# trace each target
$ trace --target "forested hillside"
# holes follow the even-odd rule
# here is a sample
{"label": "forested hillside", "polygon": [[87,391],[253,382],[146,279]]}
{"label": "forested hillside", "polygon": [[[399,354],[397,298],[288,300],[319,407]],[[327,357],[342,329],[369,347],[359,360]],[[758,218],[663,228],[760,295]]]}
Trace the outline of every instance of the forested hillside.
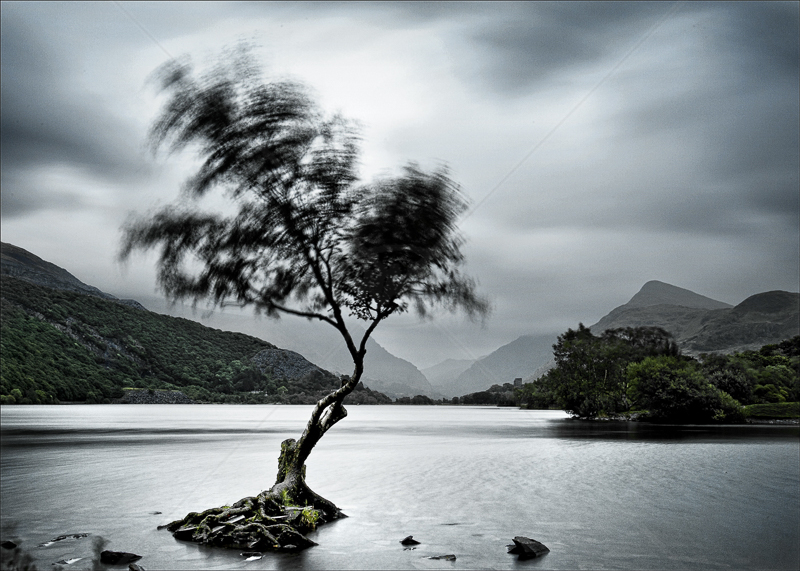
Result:
{"label": "forested hillside", "polygon": [[[64,290],[55,290],[5,275],[2,279],[2,333],[0,345],[0,394],[4,403],[48,403],[60,401],[108,402],[123,395],[123,387],[179,389],[195,400],[223,402],[314,402],[320,392],[336,386],[338,379],[310,364],[299,355],[279,349],[264,341],[250,336],[209,328],[192,321],[140,310],[121,302]],[[365,402],[387,402],[387,397],[367,390],[352,394]]]}

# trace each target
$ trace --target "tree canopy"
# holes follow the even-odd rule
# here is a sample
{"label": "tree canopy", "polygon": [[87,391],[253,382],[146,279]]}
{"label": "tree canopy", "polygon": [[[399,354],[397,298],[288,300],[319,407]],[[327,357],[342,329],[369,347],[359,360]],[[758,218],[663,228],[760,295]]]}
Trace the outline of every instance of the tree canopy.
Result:
{"label": "tree canopy", "polygon": [[[340,116],[323,117],[300,84],[262,81],[249,64],[218,68],[198,78],[189,64],[170,62],[160,72],[161,87],[170,97],[151,132],[153,147],[178,151],[191,145],[203,160],[196,174],[186,182],[185,199],[148,217],[133,218],[125,227],[121,259],[127,258],[134,250],[161,247],[157,281],[170,298],[249,306],[273,316],[283,312],[326,322],[340,330],[352,355],[364,352],[365,341],[379,323],[391,315],[412,309],[425,316],[434,305],[464,310],[472,317],[486,314],[488,302],[476,294],[474,282],[460,273],[462,239],[455,226],[467,203],[444,167],[429,173],[409,162],[399,176],[361,185],[356,174],[360,143],[354,125]],[[200,210],[194,200],[217,188],[238,206],[237,212],[229,216]],[[368,322],[366,334],[358,345],[351,339],[344,321],[345,313]]]}
{"label": "tree canopy", "polygon": [[600,413],[613,413],[630,409],[630,399],[626,369],[630,363],[639,361],[649,356],[678,354],[677,346],[669,333],[657,327],[643,327],[606,330],[598,337],[582,324],[575,330],[570,329],[558,337],[557,343],[553,347],[556,366],[547,373],[544,383],[560,406],[577,416],[586,417],[596,416]]}

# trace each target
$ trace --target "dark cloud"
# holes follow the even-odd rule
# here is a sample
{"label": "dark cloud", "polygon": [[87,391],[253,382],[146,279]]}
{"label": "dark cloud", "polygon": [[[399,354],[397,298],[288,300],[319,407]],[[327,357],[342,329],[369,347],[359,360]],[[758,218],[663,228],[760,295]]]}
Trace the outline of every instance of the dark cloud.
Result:
{"label": "dark cloud", "polygon": [[69,57],[54,28],[53,36],[45,37],[11,10],[7,15],[5,6],[2,24],[2,107],[0,111],[0,149],[2,164],[3,217],[7,218],[39,209],[81,206],[78,195],[49,192],[45,189],[31,189],[26,177],[34,168],[70,165],[109,179],[129,179],[143,176],[150,170],[142,154],[142,133],[136,129],[132,121],[115,116],[108,104],[92,91],[81,86],[80,79],[82,65],[79,52]]}
{"label": "dark cloud", "polygon": [[619,57],[669,10],[669,4],[650,2],[522,2],[513,4],[490,20],[481,22],[470,35],[471,47],[479,51],[479,58],[470,50],[462,62],[462,71],[481,83],[482,87],[502,92],[525,93],[557,75],[578,67],[600,62],[612,56]]}
{"label": "dark cloud", "polygon": [[0,207],[4,218],[12,218],[25,215],[44,210],[55,210],[65,212],[76,212],[86,207],[87,203],[78,191],[72,192],[55,190],[37,185],[21,176],[12,181],[9,176],[3,176],[3,190],[0,194]]}
{"label": "dark cloud", "polygon": [[[608,135],[595,148],[575,148],[576,157],[583,151],[585,156],[544,182],[536,176],[551,167],[535,158],[494,197],[496,208],[519,228],[571,226],[617,229],[630,232],[671,231],[676,233],[726,237],[749,235],[766,224],[775,236],[787,233],[796,237],[800,232],[798,217],[800,211],[798,135],[800,89],[797,47],[798,35],[797,5],[762,5],[733,3],[691,6],[692,16],[670,23],[683,40],[664,45],[645,45],[638,64],[621,68],[593,97],[618,104],[606,119]],[[653,17],[633,10],[622,15],[609,12],[607,20],[616,17],[622,26]],[[580,5],[560,17],[574,23],[565,27],[565,37],[578,36],[577,14],[586,7]],[[575,48],[553,64],[553,70],[579,60],[581,51]],[[604,32],[586,29],[588,43],[598,43]],[[570,147],[556,136],[542,152],[559,144]],[[537,206],[526,211],[516,206],[534,200]],[[664,49],[679,61],[664,59]],[[595,18],[602,21],[603,6]]]}
{"label": "dark cloud", "polygon": [[718,11],[721,17],[726,19],[728,24],[723,38],[733,50],[742,56],[741,64],[748,67],[749,76],[772,78],[776,74],[781,74],[796,80],[800,74],[798,63],[800,59],[800,5],[796,2],[732,2],[714,5],[709,8]]}

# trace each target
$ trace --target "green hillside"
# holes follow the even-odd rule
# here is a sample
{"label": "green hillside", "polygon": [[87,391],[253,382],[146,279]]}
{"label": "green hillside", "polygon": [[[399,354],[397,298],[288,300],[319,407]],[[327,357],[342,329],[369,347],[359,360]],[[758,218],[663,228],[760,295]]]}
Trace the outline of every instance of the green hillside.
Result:
{"label": "green hillside", "polygon": [[[5,275],[2,279],[2,302],[0,318],[0,394],[4,403],[48,403],[64,401],[108,402],[123,395],[123,387],[179,389],[192,399],[213,402],[315,402],[319,395],[335,386],[338,381],[332,374],[317,369],[299,378],[274,377],[269,370],[260,370],[250,359],[264,349],[276,349],[273,345],[251,336],[212,329],[189,320],[161,315],[108,299],[40,286]],[[379,393],[363,390],[353,394],[364,402],[381,401]]]}

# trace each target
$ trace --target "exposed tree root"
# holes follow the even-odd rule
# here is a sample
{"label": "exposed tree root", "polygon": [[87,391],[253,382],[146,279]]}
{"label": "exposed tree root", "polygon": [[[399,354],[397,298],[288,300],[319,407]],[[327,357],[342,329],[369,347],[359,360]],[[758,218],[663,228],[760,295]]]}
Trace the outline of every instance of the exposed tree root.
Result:
{"label": "exposed tree root", "polygon": [[291,439],[283,442],[279,467],[278,480],[272,488],[254,497],[243,498],[231,506],[212,508],[199,513],[195,512],[161,527],[171,532],[176,539],[221,547],[257,551],[298,550],[317,545],[305,535],[323,524],[346,516],[331,502],[314,493],[307,485],[304,478],[305,466],[297,470],[291,461],[295,454],[295,441]]}

